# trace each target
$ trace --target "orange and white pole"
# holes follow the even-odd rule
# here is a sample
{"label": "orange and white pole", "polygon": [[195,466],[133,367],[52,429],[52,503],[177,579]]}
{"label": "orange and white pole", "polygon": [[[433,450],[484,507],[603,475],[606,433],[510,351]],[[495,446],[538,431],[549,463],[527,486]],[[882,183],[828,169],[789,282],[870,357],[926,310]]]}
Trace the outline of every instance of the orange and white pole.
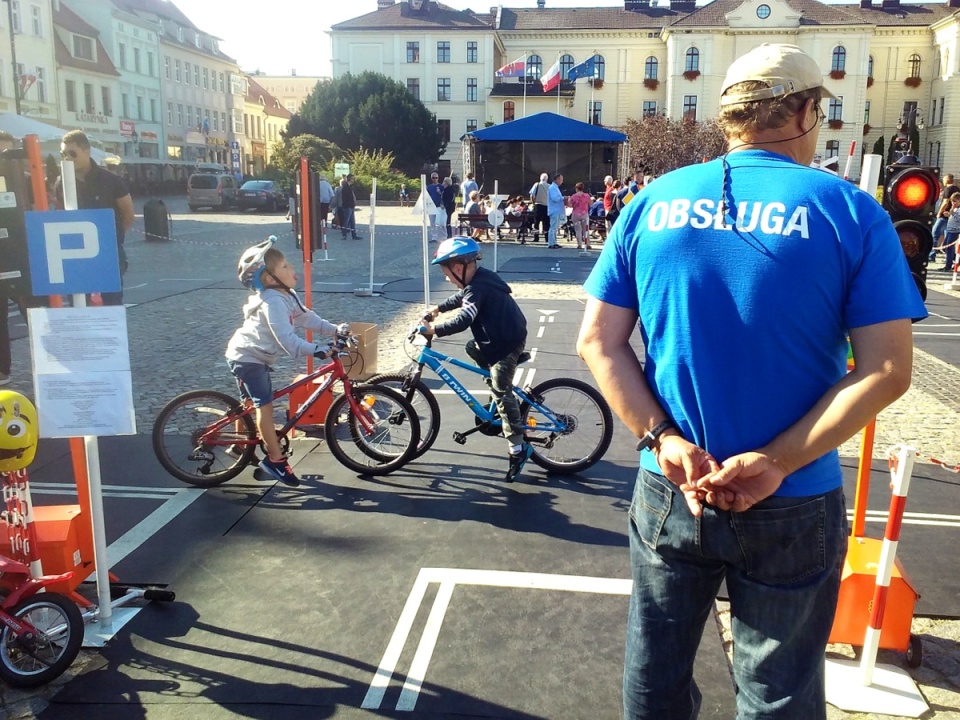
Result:
{"label": "orange and white pole", "polygon": [[849,152],[844,171],[843,179],[848,181],[851,168],[855,150],[856,141],[851,141]]}
{"label": "orange and white pole", "polygon": [[861,682],[865,686],[872,685],[884,614],[886,601],[897,549],[916,450],[909,446],[899,446],[890,450],[888,458],[890,465],[892,494],[877,571],[876,583],[872,603],[872,607],[865,636],[860,667]]}

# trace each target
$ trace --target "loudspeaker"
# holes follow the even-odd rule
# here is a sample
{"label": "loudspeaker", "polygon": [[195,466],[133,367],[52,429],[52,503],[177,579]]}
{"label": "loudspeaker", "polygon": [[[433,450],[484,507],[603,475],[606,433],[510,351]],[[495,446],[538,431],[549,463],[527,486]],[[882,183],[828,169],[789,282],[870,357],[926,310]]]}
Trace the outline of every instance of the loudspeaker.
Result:
{"label": "loudspeaker", "polygon": [[603,148],[603,163],[608,164],[613,164],[615,161],[615,149],[611,147]]}

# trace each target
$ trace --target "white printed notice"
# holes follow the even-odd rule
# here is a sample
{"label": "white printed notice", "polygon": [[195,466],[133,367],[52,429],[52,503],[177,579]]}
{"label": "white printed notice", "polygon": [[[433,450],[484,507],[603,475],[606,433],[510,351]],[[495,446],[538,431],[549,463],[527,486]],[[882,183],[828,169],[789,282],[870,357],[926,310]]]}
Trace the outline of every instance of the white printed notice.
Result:
{"label": "white printed notice", "polygon": [[35,308],[29,310],[30,333],[35,391],[40,419],[40,435],[44,438],[124,435],[136,433],[125,307],[86,307],[82,308]]}

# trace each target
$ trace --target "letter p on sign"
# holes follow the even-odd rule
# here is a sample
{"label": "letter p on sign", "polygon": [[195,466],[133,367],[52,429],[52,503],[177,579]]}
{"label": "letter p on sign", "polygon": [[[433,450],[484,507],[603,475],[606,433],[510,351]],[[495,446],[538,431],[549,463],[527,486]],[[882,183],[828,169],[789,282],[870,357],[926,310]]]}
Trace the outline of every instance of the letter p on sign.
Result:
{"label": "letter p on sign", "polygon": [[29,212],[25,214],[32,287],[33,293],[38,296],[101,292],[115,292],[121,289],[115,218],[113,210],[75,210],[70,211]]}

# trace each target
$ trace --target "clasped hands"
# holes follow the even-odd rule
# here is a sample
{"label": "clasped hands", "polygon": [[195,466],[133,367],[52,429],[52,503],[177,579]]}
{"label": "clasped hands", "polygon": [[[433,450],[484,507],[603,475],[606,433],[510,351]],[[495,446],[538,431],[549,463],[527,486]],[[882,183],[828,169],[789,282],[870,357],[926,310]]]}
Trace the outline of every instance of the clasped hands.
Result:
{"label": "clasped hands", "polygon": [[742,512],[747,510],[775,492],[786,475],[783,469],[768,455],[761,450],[742,453],[729,458],[720,463],[711,454],[678,435],[661,436],[655,457],[665,477],[680,488],[693,515],[700,517],[704,502],[726,511]]}

